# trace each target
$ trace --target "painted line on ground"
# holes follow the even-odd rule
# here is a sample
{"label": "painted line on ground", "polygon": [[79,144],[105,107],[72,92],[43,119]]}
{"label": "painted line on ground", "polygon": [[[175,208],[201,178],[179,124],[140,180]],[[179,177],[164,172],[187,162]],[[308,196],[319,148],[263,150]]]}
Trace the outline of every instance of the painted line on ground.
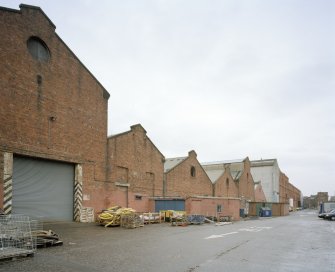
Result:
{"label": "painted line on ground", "polygon": [[238,230],[238,231],[226,233],[223,234],[213,235],[203,238],[206,239],[211,239],[222,238],[229,235],[236,234],[240,232],[259,232],[263,230],[268,230],[273,228],[271,227],[250,227],[248,228],[243,228]]}
{"label": "painted line on ground", "polygon": [[222,237],[234,234],[236,234],[239,232],[229,232],[231,233],[227,233],[216,235],[212,235],[205,238],[205,239],[209,239],[222,238]]}

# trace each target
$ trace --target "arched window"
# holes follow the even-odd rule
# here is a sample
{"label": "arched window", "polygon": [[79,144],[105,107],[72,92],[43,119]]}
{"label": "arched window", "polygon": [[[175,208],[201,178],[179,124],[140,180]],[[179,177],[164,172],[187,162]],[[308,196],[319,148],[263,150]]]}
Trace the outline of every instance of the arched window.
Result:
{"label": "arched window", "polygon": [[229,179],[227,177],[226,182],[226,187],[229,188]]}
{"label": "arched window", "polygon": [[39,61],[45,62],[49,61],[50,57],[50,52],[47,46],[44,41],[37,37],[33,36],[28,39],[27,44],[28,51],[29,51],[33,58]]}
{"label": "arched window", "polygon": [[194,166],[191,166],[190,173],[192,177],[195,177],[196,175],[196,170]]}

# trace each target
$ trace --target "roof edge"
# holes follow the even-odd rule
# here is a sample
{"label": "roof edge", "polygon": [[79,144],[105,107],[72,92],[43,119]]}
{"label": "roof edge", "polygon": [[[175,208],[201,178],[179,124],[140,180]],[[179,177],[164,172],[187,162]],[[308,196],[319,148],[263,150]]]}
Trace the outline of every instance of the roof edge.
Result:
{"label": "roof edge", "polygon": [[16,9],[9,8],[0,6],[0,10],[11,12],[17,13],[21,13],[21,11]]}
{"label": "roof edge", "polygon": [[[83,67],[91,76],[102,89],[103,93],[102,94],[103,98],[107,100],[111,97],[109,93],[106,89],[92,73],[83,63],[77,56],[69,47],[57,33],[55,32],[56,37],[61,41],[64,45]],[[0,9],[11,12],[20,13],[22,14],[22,10],[25,9],[32,9],[37,10],[42,13],[42,14],[47,20],[54,29],[56,29],[56,26],[41,8],[37,6],[30,5],[24,4],[19,4],[20,10],[13,9],[4,7],[0,7]]]}
{"label": "roof edge", "polygon": [[31,5],[23,4],[21,4],[19,5],[20,9],[21,10],[25,8],[30,9],[34,9],[40,11],[46,18],[49,22],[51,26],[55,29],[56,29],[56,26],[55,25],[51,20],[40,7]]}

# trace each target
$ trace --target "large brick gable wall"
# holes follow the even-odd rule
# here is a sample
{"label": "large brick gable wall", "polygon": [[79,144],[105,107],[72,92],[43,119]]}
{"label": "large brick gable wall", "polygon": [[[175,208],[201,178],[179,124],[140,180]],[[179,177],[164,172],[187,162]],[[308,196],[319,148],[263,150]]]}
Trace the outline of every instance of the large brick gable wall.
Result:
{"label": "large brick gable wall", "polygon": [[[0,8],[0,57],[1,61],[0,68],[0,150],[17,154],[81,164],[83,168],[83,187],[86,196],[83,205],[95,205],[98,201],[91,192],[100,187],[101,183],[106,181],[107,109],[108,93],[59,37],[55,32],[55,26],[39,7],[21,5],[19,10]],[[30,37],[36,37],[44,42],[50,54],[50,58],[47,62],[36,59],[28,50],[27,42]]]}
{"label": "large brick gable wall", "polygon": [[[208,196],[212,196],[213,191],[212,187],[212,183],[204,170],[197,159],[197,154],[193,151],[191,151],[186,159],[176,166],[165,173],[166,192],[166,196],[169,197],[177,196],[182,197],[187,197],[195,195]],[[192,167],[194,167],[194,174],[192,177],[191,170]]]}

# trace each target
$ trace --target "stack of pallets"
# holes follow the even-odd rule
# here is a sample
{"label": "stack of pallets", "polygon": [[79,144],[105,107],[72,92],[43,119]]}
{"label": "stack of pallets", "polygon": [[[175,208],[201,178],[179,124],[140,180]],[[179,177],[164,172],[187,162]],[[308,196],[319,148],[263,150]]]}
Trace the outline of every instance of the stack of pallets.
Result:
{"label": "stack of pallets", "polygon": [[89,223],[94,222],[94,209],[90,207],[82,207],[80,210],[80,222],[85,223]]}

